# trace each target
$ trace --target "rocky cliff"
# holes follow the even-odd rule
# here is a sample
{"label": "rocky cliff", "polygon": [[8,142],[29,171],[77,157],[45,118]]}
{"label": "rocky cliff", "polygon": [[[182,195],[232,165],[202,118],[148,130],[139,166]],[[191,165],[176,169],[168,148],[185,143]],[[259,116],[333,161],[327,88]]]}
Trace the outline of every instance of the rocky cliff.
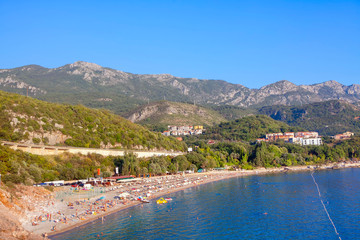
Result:
{"label": "rocky cliff", "polygon": [[209,109],[199,106],[191,104],[180,103],[165,101],[161,101],[157,102],[154,102],[140,107],[129,113],[127,117],[130,121],[134,122],[138,122],[146,124],[157,125],[161,124],[165,126],[170,125],[210,125],[217,124],[223,121],[227,121],[220,114],[213,110]]}

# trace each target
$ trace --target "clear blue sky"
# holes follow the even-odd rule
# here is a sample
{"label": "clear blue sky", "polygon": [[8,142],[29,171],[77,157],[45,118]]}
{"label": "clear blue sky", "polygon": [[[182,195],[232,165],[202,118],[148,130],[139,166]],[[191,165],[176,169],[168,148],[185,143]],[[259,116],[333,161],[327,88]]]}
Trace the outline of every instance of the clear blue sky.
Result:
{"label": "clear blue sky", "polygon": [[98,1],[82,0],[68,1],[34,1],[0,0],[0,68],[12,68],[30,64],[36,64],[51,68],[60,66],[80,60],[96,63],[100,65],[132,73],[167,73],[181,77],[194,77],[202,79],[219,79],[253,88],[257,88],[277,81],[286,79],[296,84],[312,84],[332,80],[348,85],[360,82],[360,1],[333,0],[305,1],[292,0],[286,1],[269,0],[235,1],[220,1],[180,0],[164,1],[138,0]]}

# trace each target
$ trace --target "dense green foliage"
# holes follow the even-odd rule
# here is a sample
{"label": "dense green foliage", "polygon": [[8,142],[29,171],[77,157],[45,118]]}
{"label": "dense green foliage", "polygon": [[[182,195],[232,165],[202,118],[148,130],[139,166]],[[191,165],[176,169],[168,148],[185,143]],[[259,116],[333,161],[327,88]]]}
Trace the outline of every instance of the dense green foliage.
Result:
{"label": "dense green foliage", "polygon": [[[76,106],[56,104],[46,102],[26,97],[16,94],[12,94],[0,91],[0,138],[11,141],[28,140],[34,132],[40,134],[58,132],[70,138],[65,141],[67,145],[79,147],[91,147],[98,148],[102,145],[106,145],[119,146],[129,149],[141,146],[146,149],[165,149],[184,150],[186,146],[173,138],[165,137],[158,133],[154,133],[141,126],[135,124],[106,110],[101,110],[91,109],[81,106]],[[41,139],[37,138],[32,139],[34,143],[47,143],[48,139],[44,138]],[[16,121],[16,125],[10,123],[14,118]]]}
{"label": "dense green foliage", "polygon": [[94,177],[97,171],[99,167],[105,177],[113,174],[114,162],[112,157],[104,157],[96,154],[82,155],[65,154],[57,156],[40,156],[27,153],[20,151],[16,151],[0,145],[0,172],[2,175],[2,181],[6,183],[21,183],[29,185],[46,181],[61,180],[67,180],[82,179],[90,177]]}
{"label": "dense green foliage", "polygon": [[153,157],[149,159],[138,159],[134,154],[128,154],[122,157],[115,158],[115,165],[119,167],[121,173],[124,175],[132,174],[137,175],[143,175],[149,173],[159,175],[167,173],[165,172],[175,173],[179,171],[205,169],[209,169],[228,166],[236,168],[251,169],[258,167],[264,167],[268,168],[275,167],[300,165],[321,164],[328,162],[335,162],[352,159],[360,159],[360,138],[356,137],[347,141],[336,143],[327,144],[319,146],[302,146],[295,144],[281,142],[271,143],[264,143],[251,145],[247,143],[237,142],[222,142],[209,146],[203,143],[199,142],[194,152],[172,158],[163,156],[161,157]]}
{"label": "dense green foliage", "polygon": [[73,105],[83,105],[90,108],[103,109],[107,109],[113,112],[122,116],[126,113],[136,108],[145,103],[143,100],[125,96],[120,95],[116,92],[111,91],[107,92],[96,92],[90,91],[92,92],[63,93],[53,93],[45,95],[33,96],[35,98],[49,102],[62,103]]}
{"label": "dense green foliage", "polygon": [[271,143],[264,143],[252,145],[248,145],[240,143],[221,143],[212,146],[212,151],[220,151],[225,156],[227,156],[226,161],[239,162],[243,168],[254,167],[273,167],[299,165],[318,164],[322,164],[328,162],[336,162],[353,158],[360,159],[360,137],[355,137],[350,140],[328,145],[327,144],[319,146],[302,146],[295,144],[281,142]]}
{"label": "dense green foliage", "polygon": [[257,113],[257,110],[249,108],[246,108],[229,105],[223,105],[217,106],[209,105],[208,107],[216,111],[226,119],[230,121],[242,118]]}
{"label": "dense green foliage", "polygon": [[148,174],[157,175],[162,175],[168,173],[176,173],[179,171],[191,170],[196,171],[199,169],[209,169],[217,167],[222,167],[233,162],[227,162],[226,159],[223,159],[222,154],[218,152],[213,152],[208,148],[204,149],[199,149],[198,151],[189,153],[185,155],[180,155],[175,157],[163,156],[155,156],[148,159],[140,159],[131,153],[121,157],[117,157],[115,160],[115,165],[119,167],[121,174],[126,175],[130,174],[137,175],[144,175]]}
{"label": "dense green foliage", "polygon": [[338,134],[348,131],[356,133],[360,133],[360,119],[354,119],[360,116],[360,110],[350,103],[343,101],[333,100],[330,101],[314,103],[301,106],[270,106],[259,109],[259,113],[267,115],[276,120],[282,121],[292,126],[302,127],[311,131],[317,131],[320,135],[327,136]]}
{"label": "dense green foliage", "polygon": [[283,132],[292,131],[298,131],[303,129],[295,127],[291,127],[284,123],[279,121],[273,120],[272,118],[262,115],[258,115],[254,116],[248,116],[243,118],[228,122],[222,123],[216,126],[208,128],[204,135],[198,137],[201,139],[208,139],[223,140],[240,141],[240,140],[247,141],[252,141],[263,136],[267,133]]}

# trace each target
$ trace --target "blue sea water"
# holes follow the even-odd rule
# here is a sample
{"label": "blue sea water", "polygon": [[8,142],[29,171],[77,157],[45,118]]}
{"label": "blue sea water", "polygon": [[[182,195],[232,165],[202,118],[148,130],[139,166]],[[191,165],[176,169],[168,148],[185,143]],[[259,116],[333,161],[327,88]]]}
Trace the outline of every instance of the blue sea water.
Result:
{"label": "blue sea water", "polygon": [[[95,221],[59,235],[52,236],[51,239],[159,239],[330,239],[360,239],[360,168],[335,170],[314,172],[314,176],[319,186],[321,194],[320,198],[317,189],[309,172],[270,175],[239,177],[205,184],[167,195],[174,200],[164,205],[157,205],[154,199],[150,204],[136,206],[105,217],[105,222]],[[339,234],[337,235],[321,203],[321,198]]]}

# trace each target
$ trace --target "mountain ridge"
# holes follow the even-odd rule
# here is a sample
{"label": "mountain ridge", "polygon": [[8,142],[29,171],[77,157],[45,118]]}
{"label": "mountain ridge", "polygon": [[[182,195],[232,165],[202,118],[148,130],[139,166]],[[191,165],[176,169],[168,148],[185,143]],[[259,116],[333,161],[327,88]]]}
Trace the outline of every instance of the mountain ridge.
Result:
{"label": "mountain ridge", "polygon": [[[43,100],[76,104],[80,103],[92,107],[104,107],[121,114],[123,110],[115,109],[104,103],[100,104],[96,99],[108,97],[118,104],[128,105],[130,109],[134,108],[148,101],[168,100],[178,102],[195,102],[200,104],[229,105],[253,108],[272,105],[299,105],[330,100],[345,100],[349,102],[360,101],[360,84],[346,86],[333,80],[309,85],[297,85],[286,80],[282,80],[262,87],[258,89],[251,89],[239,84],[230,83],[223,80],[214,80],[176,77],[170,74],[134,74],[101,66],[97,64],[80,61],[55,68],[45,68],[38,65],[29,65],[17,68],[0,70],[0,90],[8,91],[23,94],[27,94]],[[65,94],[70,94],[72,98],[60,97]],[[127,98],[120,102],[119,97]],[[134,101],[129,105],[129,100]],[[87,100],[83,95],[87,94]],[[101,96],[96,98],[91,96]]]}

